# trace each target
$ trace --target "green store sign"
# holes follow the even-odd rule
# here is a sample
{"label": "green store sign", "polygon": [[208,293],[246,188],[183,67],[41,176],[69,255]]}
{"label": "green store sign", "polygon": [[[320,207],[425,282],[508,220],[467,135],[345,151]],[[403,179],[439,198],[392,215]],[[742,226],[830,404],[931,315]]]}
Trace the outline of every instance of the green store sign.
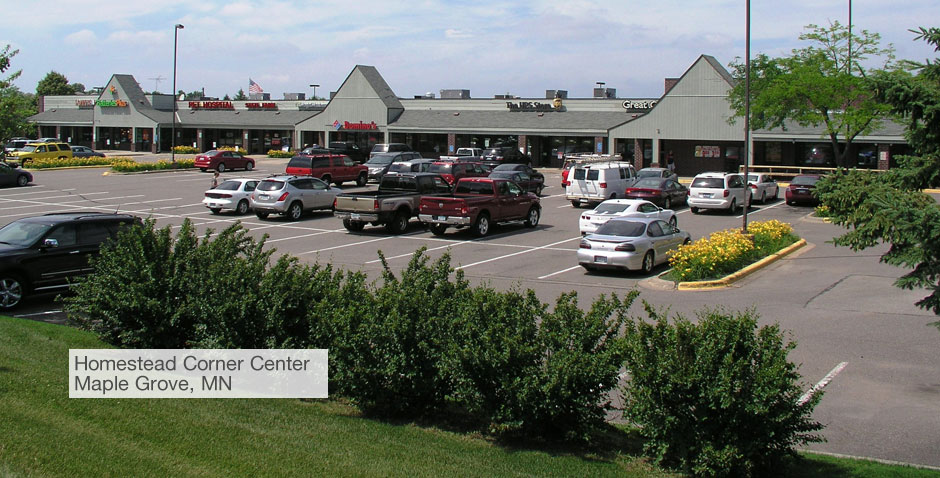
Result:
{"label": "green store sign", "polygon": [[100,107],[126,107],[129,105],[126,101],[118,99],[119,100],[97,100],[96,105]]}

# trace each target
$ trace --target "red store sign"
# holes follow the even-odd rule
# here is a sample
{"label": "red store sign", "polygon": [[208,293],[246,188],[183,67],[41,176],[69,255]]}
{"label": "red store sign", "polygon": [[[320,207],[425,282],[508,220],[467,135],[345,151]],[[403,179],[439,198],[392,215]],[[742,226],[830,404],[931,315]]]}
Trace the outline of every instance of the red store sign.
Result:
{"label": "red store sign", "polygon": [[229,110],[234,109],[233,103],[230,101],[190,101],[188,104],[190,109],[227,109]]}
{"label": "red store sign", "polygon": [[266,102],[262,103],[254,102],[245,103],[246,108],[251,109],[277,109],[277,104],[273,102]]}
{"label": "red store sign", "polygon": [[378,126],[374,121],[369,123],[360,122],[352,123],[347,121],[343,122],[337,120],[333,123],[333,127],[338,130],[342,129],[345,130],[378,130]]}

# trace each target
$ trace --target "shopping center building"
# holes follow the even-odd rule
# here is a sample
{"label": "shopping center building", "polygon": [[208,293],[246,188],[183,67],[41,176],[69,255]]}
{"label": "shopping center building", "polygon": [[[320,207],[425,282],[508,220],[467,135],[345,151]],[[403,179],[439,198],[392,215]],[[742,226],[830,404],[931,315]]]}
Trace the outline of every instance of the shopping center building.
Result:
{"label": "shopping center building", "polygon": [[[271,100],[266,97],[244,101],[207,99],[175,102],[171,95],[146,94],[132,75],[114,74],[99,95],[42,97],[39,113],[29,118],[40,128],[39,136],[56,137],[75,145],[85,145],[100,149],[159,152],[169,151],[171,144],[190,145],[202,151],[224,146],[237,146],[253,154],[263,154],[272,149],[296,148],[335,141],[355,142],[362,148],[385,142],[406,143],[426,157],[445,155],[460,147],[514,146],[531,156],[536,166],[560,166],[564,153],[617,153],[641,167],[664,162],[667,155],[673,157],[679,175],[690,175],[703,171],[736,169],[743,162],[745,139],[742,122],[730,123],[733,113],[727,100],[734,79],[716,59],[703,54],[679,77],[665,79],[663,95],[655,98],[618,98],[615,90],[599,84],[592,98],[568,98],[566,90],[546,90],[545,98],[525,99],[506,94],[484,99],[472,98],[468,90],[440,90],[440,98],[430,94],[408,97],[398,97],[375,67],[358,65],[328,100],[305,100],[302,94],[285,95],[293,99]],[[793,126],[784,130],[752,132],[752,164],[782,166],[832,166],[832,147],[821,129]],[[896,155],[909,153],[901,125],[887,120],[875,133],[855,138],[849,157],[858,158],[858,167],[887,169]]]}

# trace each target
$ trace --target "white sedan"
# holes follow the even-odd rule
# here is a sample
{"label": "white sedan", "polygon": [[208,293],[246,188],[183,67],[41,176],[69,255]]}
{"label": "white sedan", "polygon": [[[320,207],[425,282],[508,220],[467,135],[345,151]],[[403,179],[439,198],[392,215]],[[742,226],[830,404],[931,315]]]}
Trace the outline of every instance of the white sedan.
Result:
{"label": "white sedan", "polygon": [[205,199],[202,201],[213,214],[218,214],[224,209],[229,210],[233,210],[240,215],[246,214],[250,208],[250,196],[260,182],[258,179],[240,178],[227,179],[216,187],[205,192]]}
{"label": "white sedan", "polygon": [[609,199],[599,204],[595,209],[581,214],[579,222],[580,231],[582,235],[594,233],[598,228],[612,218],[621,217],[638,217],[663,220],[675,227],[677,223],[676,214],[672,209],[663,209],[649,201],[637,199]]}
{"label": "white sedan", "polygon": [[778,197],[779,186],[770,174],[760,173],[748,173],[748,183],[752,193],[751,197],[762,204],[766,203],[767,199],[774,200]]}

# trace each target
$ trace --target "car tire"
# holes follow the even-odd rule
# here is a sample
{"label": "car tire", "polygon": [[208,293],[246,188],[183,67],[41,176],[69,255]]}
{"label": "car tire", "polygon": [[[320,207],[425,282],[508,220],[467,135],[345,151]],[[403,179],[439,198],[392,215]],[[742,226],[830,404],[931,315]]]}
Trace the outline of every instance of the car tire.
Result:
{"label": "car tire", "polygon": [[536,206],[532,206],[528,212],[524,223],[525,227],[534,228],[538,225],[540,218],[540,209]]}
{"label": "car tire", "polygon": [[291,203],[287,210],[286,215],[290,221],[297,221],[302,217],[303,213],[303,207],[301,202],[297,201]]}
{"label": "car tire", "polygon": [[324,175],[324,176],[320,178],[324,183],[329,184],[330,184],[332,179],[331,175]]}
{"label": "car tire", "polygon": [[343,219],[343,225],[348,231],[353,232],[360,232],[365,228],[365,223],[360,221],[353,221],[349,219]]}
{"label": "car tire", "polygon": [[217,165],[216,170],[217,172],[221,173],[225,171],[226,169],[226,167],[224,162],[221,162]]}
{"label": "car tire", "polygon": [[729,206],[728,211],[731,215],[735,213],[737,209],[737,205],[736,200],[737,199],[733,198]]}
{"label": "car tire", "polygon": [[654,259],[654,255],[653,251],[648,251],[644,256],[643,261],[641,267],[641,271],[645,274],[650,274],[652,271],[655,263]]}
{"label": "car tire", "polygon": [[0,278],[0,311],[5,311],[12,310],[19,306],[25,296],[26,285],[19,276],[11,274],[3,274]]}
{"label": "car tire", "polygon": [[442,236],[446,233],[447,225],[441,224],[430,224],[429,228],[433,235],[438,236]]}
{"label": "car tire", "polygon": [[766,196],[766,191],[763,191],[761,195],[760,202],[762,204],[766,204],[767,201]]}
{"label": "car tire", "polygon": [[578,200],[571,200],[570,202],[572,206],[572,207],[576,208],[580,207],[580,201]]}
{"label": "car tire", "polygon": [[386,225],[386,228],[389,233],[397,235],[404,233],[407,229],[408,225],[409,215],[403,211],[398,211]]}
{"label": "car tire", "polygon": [[256,215],[258,218],[263,220],[268,218],[269,214],[270,213],[264,212],[256,212]]}
{"label": "car tire", "polygon": [[544,190],[544,185],[538,185],[535,192],[537,196],[542,196],[543,188]]}
{"label": "car tire", "polygon": [[672,203],[671,199],[670,197],[666,197],[664,201],[664,205],[663,208],[666,209],[671,209]]}
{"label": "car tire", "polygon": [[476,222],[472,226],[471,230],[474,235],[478,237],[484,237],[489,233],[491,225],[489,215],[486,213],[480,213],[477,218]]}
{"label": "car tire", "polygon": [[254,168],[254,162],[250,161],[247,161],[245,167],[245,171],[252,171]]}
{"label": "car tire", "polygon": [[207,171],[207,168],[200,168],[200,171],[205,172]]}
{"label": "car tire", "polygon": [[671,226],[676,227],[677,227],[677,218],[674,214],[669,220],[668,222]]}
{"label": "car tire", "polygon": [[692,240],[690,238],[687,238],[683,241],[682,245],[686,246],[692,243]]}
{"label": "car tire", "polygon": [[21,175],[17,177],[16,185],[20,187],[23,187],[27,185],[29,181],[29,178],[25,175]]}
{"label": "car tire", "polygon": [[236,213],[239,215],[243,215],[247,214],[248,211],[250,206],[249,207],[249,202],[244,199],[240,201],[239,202],[236,207]]}
{"label": "car tire", "polygon": [[360,187],[365,186],[367,183],[368,179],[366,174],[362,173],[357,177],[356,181],[356,185]]}
{"label": "car tire", "polygon": [[211,213],[215,215],[216,215],[220,214],[221,210],[221,208],[210,208]]}
{"label": "car tire", "polygon": [[587,272],[593,272],[597,269],[595,267],[584,264],[580,264],[585,270]]}
{"label": "car tire", "polygon": [[693,214],[699,214],[700,210],[698,207],[690,207],[690,212]]}

